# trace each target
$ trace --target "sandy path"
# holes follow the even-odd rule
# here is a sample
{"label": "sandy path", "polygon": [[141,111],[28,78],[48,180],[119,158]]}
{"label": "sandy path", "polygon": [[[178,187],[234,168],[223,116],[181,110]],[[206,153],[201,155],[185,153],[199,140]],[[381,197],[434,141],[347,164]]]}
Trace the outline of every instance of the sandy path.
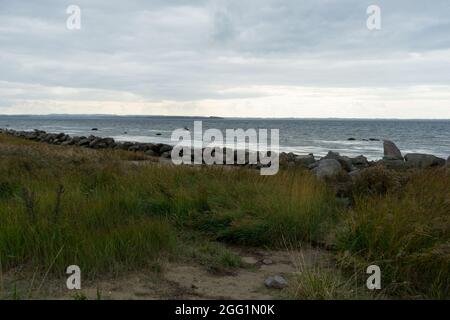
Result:
{"label": "sandy path", "polygon": [[[325,252],[314,249],[308,249],[297,251],[276,251],[232,249],[241,256],[245,265],[231,274],[219,275],[208,272],[204,266],[192,263],[178,263],[172,262],[164,264],[163,272],[159,274],[142,272],[129,274],[114,280],[100,281],[96,283],[85,283],[80,293],[90,299],[96,299],[99,291],[101,299],[266,299],[281,298],[284,290],[269,289],[264,286],[264,280],[271,275],[283,275],[290,285],[289,277],[300,269],[298,265],[309,266],[328,263],[328,256]],[[69,299],[73,298],[74,292],[65,290],[59,293],[57,298]]]}

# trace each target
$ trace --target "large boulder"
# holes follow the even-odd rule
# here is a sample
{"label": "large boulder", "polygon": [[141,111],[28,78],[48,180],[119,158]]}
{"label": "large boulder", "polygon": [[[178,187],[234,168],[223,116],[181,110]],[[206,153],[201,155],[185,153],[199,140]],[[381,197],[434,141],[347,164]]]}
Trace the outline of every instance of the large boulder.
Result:
{"label": "large boulder", "polygon": [[144,153],[148,156],[157,157],[159,156],[159,154],[151,149],[149,149]]}
{"label": "large boulder", "polygon": [[97,149],[101,149],[113,147],[113,146],[115,142],[113,138],[96,138],[89,143],[89,147],[92,148]]}
{"label": "large boulder", "polygon": [[313,154],[308,154],[310,155],[299,155],[295,156],[294,160],[295,164],[300,165],[304,167],[307,167],[316,162],[315,158]]}
{"label": "large boulder", "polygon": [[67,136],[66,135],[65,133],[61,133],[57,134],[55,138],[58,139],[63,139]]}
{"label": "large boulder", "polygon": [[143,143],[142,146],[142,151],[145,152],[149,150],[153,150],[154,152],[153,147],[154,149],[154,144],[152,143]]}
{"label": "large boulder", "polygon": [[139,143],[133,143],[130,147],[129,145],[128,151],[139,152],[137,151],[145,152],[146,150],[143,144]]}
{"label": "large boulder", "polygon": [[399,149],[395,144],[394,142],[388,140],[384,140],[383,142],[384,154],[384,159],[389,160],[403,160],[403,157]]}
{"label": "large boulder", "polygon": [[382,160],[381,159],[381,164],[390,169],[402,169],[407,168],[407,166],[401,153],[398,147],[393,142],[388,140],[384,140],[383,142],[384,152],[384,156]]}
{"label": "large boulder", "polygon": [[56,138],[53,142],[55,144],[62,144],[67,141],[70,140],[70,136],[63,133],[61,133],[57,135]]}
{"label": "large boulder", "polygon": [[159,153],[163,154],[164,153],[172,150],[173,148],[173,146],[165,144],[162,144],[159,148]]}
{"label": "large boulder", "polygon": [[377,163],[379,163],[385,167],[389,169],[404,169],[408,168],[407,164],[406,163],[403,159],[394,159],[384,158]]}
{"label": "large boulder", "polygon": [[352,165],[359,169],[361,169],[369,167],[370,165],[366,157],[362,155],[352,158],[351,159]]}
{"label": "large boulder", "polygon": [[171,157],[171,151],[166,151],[162,153],[161,156],[163,158],[165,158],[170,159]]}
{"label": "large boulder", "polygon": [[424,168],[436,166],[442,166],[446,163],[445,159],[439,158],[433,155],[428,154],[412,153],[410,154],[405,155],[406,164],[410,167],[415,168]]}
{"label": "large boulder", "polygon": [[342,167],[341,165],[337,160],[333,159],[321,159],[321,160],[317,162],[317,166],[311,170],[315,173],[316,177],[322,178],[331,177],[337,175],[340,171],[341,173]]}
{"label": "large boulder", "polygon": [[355,168],[353,165],[352,161],[349,157],[343,156],[336,152],[330,151],[328,153],[323,159],[333,159],[338,161],[342,167],[342,168],[348,172],[355,170]]}
{"label": "large boulder", "polygon": [[51,143],[55,138],[56,135],[54,134],[47,134],[44,139],[43,141],[47,143]]}
{"label": "large boulder", "polygon": [[61,141],[61,145],[69,145],[73,144],[73,143],[72,139],[67,139],[69,140],[66,140],[62,142]]}
{"label": "large boulder", "polygon": [[130,142],[126,141],[121,143],[117,145],[118,149],[124,150],[128,151],[128,150],[133,144],[133,142]]}
{"label": "large boulder", "polygon": [[69,145],[73,145],[78,143],[81,139],[81,137],[77,136],[75,136],[71,138],[70,141]]}
{"label": "large boulder", "polygon": [[79,146],[88,146],[91,141],[89,138],[82,137],[77,144]]}
{"label": "large boulder", "polygon": [[294,162],[295,156],[292,152],[288,153],[284,152],[281,152],[279,155],[279,164],[285,166],[289,164]]}
{"label": "large boulder", "polygon": [[42,142],[43,140],[44,142],[47,136],[47,133],[44,131],[39,131],[38,136],[37,134],[36,140]]}

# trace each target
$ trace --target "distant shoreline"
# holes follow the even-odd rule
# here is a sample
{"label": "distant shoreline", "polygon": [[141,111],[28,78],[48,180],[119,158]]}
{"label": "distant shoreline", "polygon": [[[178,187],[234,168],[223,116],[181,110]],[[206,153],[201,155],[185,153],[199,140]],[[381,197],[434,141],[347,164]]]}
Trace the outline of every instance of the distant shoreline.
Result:
{"label": "distant shoreline", "polygon": [[345,118],[337,117],[263,117],[241,117],[219,116],[191,115],[139,115],[131,114],[127,115],[111,114],[0,114],[0,117],[18,117],[27,118],[31,117],[42,118],[48,117],[49,118],[104,118],[151,118],[194,119],[230,120],[314,120],[331,120],[346,121],[346,120],[353,121],[441,121],[445,122],[450,121],[450,118],[439,119],[435,118],[359,118],[343,117]]}

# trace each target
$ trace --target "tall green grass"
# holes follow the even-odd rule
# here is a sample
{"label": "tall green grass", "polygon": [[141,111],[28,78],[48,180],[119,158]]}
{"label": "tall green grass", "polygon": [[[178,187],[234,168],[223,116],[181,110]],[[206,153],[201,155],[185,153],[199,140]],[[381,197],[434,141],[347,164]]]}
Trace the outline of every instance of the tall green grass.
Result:
{"label": "tall green grass", "polygon": [[204,167],[200,168],[177,167],[150,163],[136,165],[132,162],[124,161],[124,152],[85,150],[87,149],[32,144],[20,145],[15,139],[13,144],[8,143],[10,138],[0,137],[0,146],[0,258],[4,269],[26,265],[45,270],[60,273],[70,264],[77,264],[88,274],[94,276],[101,272],[118,272],[125,269],[140,268],[159,256],[172,253],[177,246],[178,234],[193,231],[200,232],[210,239],[245,245],[261,245],[276,246],[287,239],[293,242],[301,240],[315,241],[320,239],[333,220],[334,197],[325,185],[306,172],[300,171],[283,172],[273,177],[261,177],[258,172],[245,169]]}
{"label": "tall green grass", "polygon": [[355,277],[344,277],[339,270],[313,266],[311,267],[304,267],[294,274],[290,281],[293,283],[288,290],[288,296],[290,299],[303,300],[357,300],[362,299],[366,300],[371,299],[377,299],[376,293],[368,291],[364,286],[364,282],[360,280],[359,284]]}
{"label": "tall green grass", "polygon": [[337,247],[342,252],[346,252],[343,262],[353,268],[352,264],[360,265],[359,270],[370,264],[376,264],[381,267],[383,284],[389,294],[399,296],[412,296],[430,298],[448,298],[450,294],[450,172],[447,167],[409,173],[408,181],[402,189],[395,188],[390,190],[384,195],[359,196],[355,198],[355,207],[344,215],[342,228],[337,229]]}
{"label": "tall green grass", "polygon": [[[237,267],[240,259],[220,246],[205,245],[203,249],[186,250],[186,244],[181,242],[190,234],[200,235],[206,239],[239,245],[281,247],[285,244],[318,243],[332,239],[341,266],[359,279],[367,278],[365,271],[369,264],[381,266],[383,294],[397,297],[448,298],[450,294],[450,176],[448,168],[401,172],[397,172],[378,167],[369,169],[353,182],[352,208],[345,209],[336,204],[334,190],[302,169],[286,169],[273,176],[260,176],[257,170],[225,167],[180,167],[133,161],[144,160],[145,156],[107,150],[98,151],[80,148],[45,145],[0,135],[0,272],[18,267],[61,275],[70,264],[78,264],[87,277],[150,266],[162,256],[175,256],[183,251],[206,265],[213,265],[216,270]],[[298,276],[295,297],[302,298],[313,293],[322,298],[353,298],[354,292],[345,292],[346,279],[336,279],[322,270]]]}

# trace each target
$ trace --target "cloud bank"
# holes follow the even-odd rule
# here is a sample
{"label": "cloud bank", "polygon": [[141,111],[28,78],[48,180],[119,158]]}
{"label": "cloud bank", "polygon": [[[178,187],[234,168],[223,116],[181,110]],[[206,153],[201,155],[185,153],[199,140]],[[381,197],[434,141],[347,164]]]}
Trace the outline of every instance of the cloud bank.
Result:
{"label": "cloud bank", "polygon": [[[382,30],[371,31],[366,28],[366,9],[373,1],[357,0],[313,0],[179,1],[75,1],[68,3],[46,0],[37,2],[0,0],[0,114],[90,113],[194,115],[269,117],[436,118],[450,118],[450,1],[438,0],[428,3],[421,1],[379,1],[375,3],[381,8]],[[81,30],[68,30],[66,8],[73,3],[81,8]]]}

